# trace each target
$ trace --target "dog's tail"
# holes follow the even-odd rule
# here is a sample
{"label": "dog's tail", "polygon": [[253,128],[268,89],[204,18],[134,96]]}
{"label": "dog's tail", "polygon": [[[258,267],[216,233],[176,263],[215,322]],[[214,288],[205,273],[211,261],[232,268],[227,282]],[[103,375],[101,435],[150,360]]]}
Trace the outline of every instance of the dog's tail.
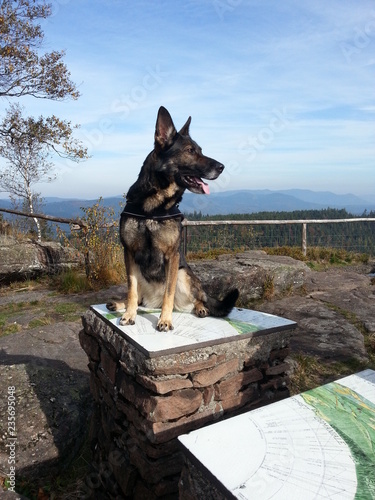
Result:
{"label": "dog's tail", "polygon": [[233,289],[221,300],[216,299],[209,296],[207,298],[207,306],[211,315],[215,317],[222,317],[226,316],[230,313],[234,306],[239,296],[239,293],[238,289]]}

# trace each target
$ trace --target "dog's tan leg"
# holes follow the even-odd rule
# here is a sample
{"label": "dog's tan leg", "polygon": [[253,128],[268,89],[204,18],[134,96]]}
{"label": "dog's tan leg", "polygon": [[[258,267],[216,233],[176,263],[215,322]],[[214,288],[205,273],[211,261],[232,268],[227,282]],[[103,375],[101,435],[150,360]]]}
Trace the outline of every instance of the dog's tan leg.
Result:
{"label": "dog's tan leg", "polygon": [[166,263],[166,286],[163,301],[161,313],[157,326],[158,331],[167,331],[173,329],[172,319],[172,315],[178,274],[179,264],[179,254],[175,252]]}
{"label": "dog's tan leg", "polygon": [[125,261],[127,273],[128,289],[127,299],[126,304],[126,312],[122,316],[120,320],[120,325],[134,325],[137,312],[138,304],[138,280],[136,270],[136,266],[133,257],[125,251]]}

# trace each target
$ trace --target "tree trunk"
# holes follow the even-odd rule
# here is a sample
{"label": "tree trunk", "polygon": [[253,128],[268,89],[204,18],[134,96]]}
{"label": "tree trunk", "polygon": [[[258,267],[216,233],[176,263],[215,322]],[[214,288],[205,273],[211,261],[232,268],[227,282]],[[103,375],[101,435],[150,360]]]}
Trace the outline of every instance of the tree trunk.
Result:
{"label": "tree trunk", "polygon": [[[27,199],[29,206],[29,210],[30,214],[34,214],[33,200],[33,196],[31,191],[28,187],[27,192]],[[41,228],[40,223],[38,218],[34,217],[33,219],[36,225],[37,231],[37,240],[39,244],[42,240]]]}

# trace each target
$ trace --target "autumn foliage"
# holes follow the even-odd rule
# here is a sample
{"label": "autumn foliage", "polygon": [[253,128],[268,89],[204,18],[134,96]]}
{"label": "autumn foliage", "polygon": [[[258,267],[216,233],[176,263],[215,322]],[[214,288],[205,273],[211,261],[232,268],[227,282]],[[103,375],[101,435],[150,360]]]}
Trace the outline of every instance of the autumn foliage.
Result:
{"label": "autumn foliage", "polygon": [[79,95],[74,83],[70,79],[70,74],[63,61],[64,51],[52,51],[39,55],[43,44],[44,34],[38,21],[47,18],[51,15],[51,4],[41,1],[37,3],[31,0],[0,0],[0,97],[21,97],[27,95],[42,98],[61,100],[68,97],[76,99]]}

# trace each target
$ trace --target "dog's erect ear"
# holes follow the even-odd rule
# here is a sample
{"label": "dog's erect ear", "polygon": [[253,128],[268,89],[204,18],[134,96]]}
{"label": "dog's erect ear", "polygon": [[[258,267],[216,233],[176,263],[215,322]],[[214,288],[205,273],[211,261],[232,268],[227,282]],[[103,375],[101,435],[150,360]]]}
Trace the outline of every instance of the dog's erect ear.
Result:
{"label": "dog's erect ear", "polygon": [[191,116],[190,116],[184,126],[183,126],[179,132],[179,134],[183,136],[188,135],[189,135],[189,129],[191,121]]}
{"label": "dog's erect ear", "polygon": [[166,108],[165,109],[162,105],[159,109],[156,123],[155,134],[155,148],[162,148],[160,149],[168,148],[173,142],[173,140],[177,132],[170,115]]}

